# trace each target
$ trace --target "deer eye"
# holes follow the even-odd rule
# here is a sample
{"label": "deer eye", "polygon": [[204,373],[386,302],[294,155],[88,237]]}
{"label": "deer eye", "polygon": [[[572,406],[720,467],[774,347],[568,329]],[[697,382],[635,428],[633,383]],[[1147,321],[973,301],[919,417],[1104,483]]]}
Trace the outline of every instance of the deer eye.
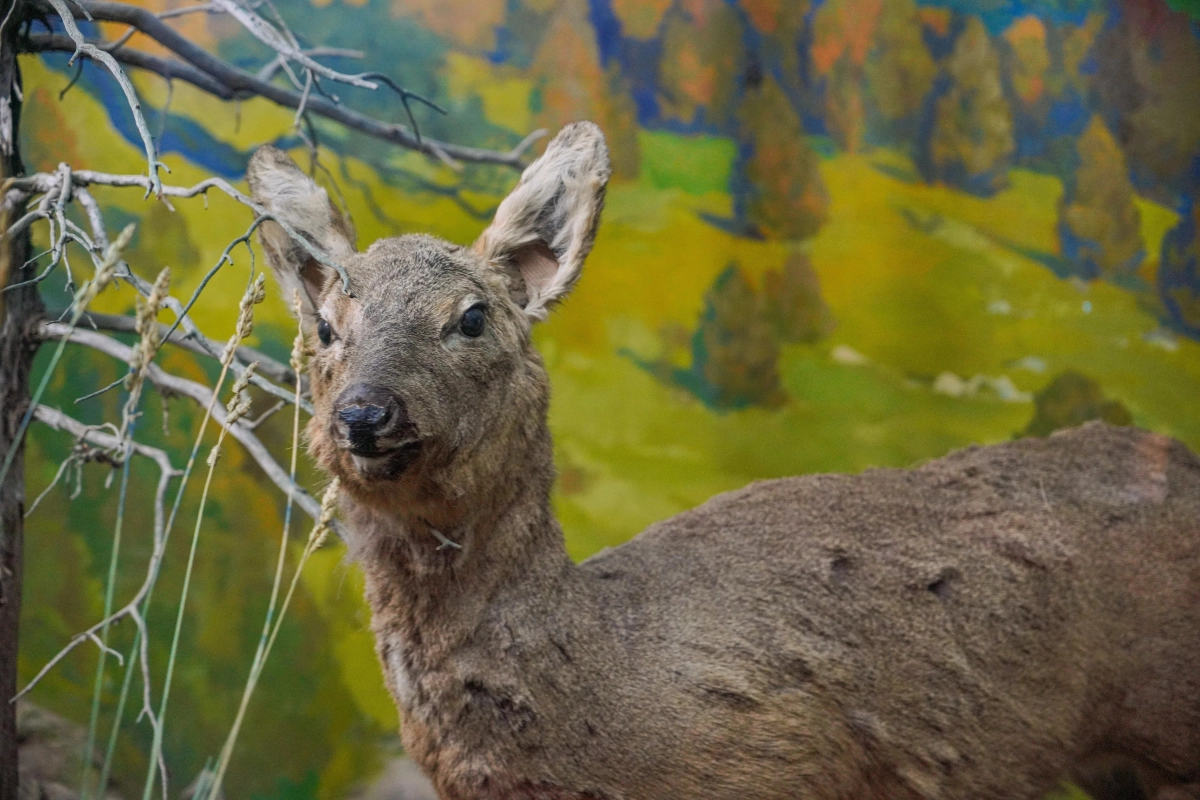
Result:
{"label": "deer eye", "polygon": [[333,337],[333,331],[331,325],[323,318],[319,318],[317,325],[317,332],[319,340],[323,346],[329,346]]}
{"label": "deer eye", "polygon": [[475,305],[468,309],[463,315],[459,324],[459,328],[463,335],[473,338],[480,336],[483,332],[485,324],[485,315],[483,306],[479,305]]}

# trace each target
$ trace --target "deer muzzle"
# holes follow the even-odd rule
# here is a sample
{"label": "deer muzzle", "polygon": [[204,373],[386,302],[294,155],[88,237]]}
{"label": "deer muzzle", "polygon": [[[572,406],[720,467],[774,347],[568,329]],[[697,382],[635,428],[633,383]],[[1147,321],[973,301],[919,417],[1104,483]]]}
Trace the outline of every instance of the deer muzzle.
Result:
{"label": "deer muzzle", "polygon": [[390,390],[365,384],[354,384],[346,389],[335,401],[332,424],[335,440],[340,447],[359,457],[374,458],[386,456],[399,449],[419,442],[416,426],[412,423],[403,400]]}

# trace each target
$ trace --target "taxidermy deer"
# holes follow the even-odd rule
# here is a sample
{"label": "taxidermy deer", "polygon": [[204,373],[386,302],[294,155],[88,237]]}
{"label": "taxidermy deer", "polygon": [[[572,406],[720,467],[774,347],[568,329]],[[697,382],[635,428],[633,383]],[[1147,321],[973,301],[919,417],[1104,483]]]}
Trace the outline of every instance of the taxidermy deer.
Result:
{"label": "taxidermy deer", "polygon": [[1053,437],[961,451],[913,470],[871,470],[859,476],[817,475],[756,483],[653,526],[632,541],[575,565],[549,503],[554,472],[547,414],[550,386],[529,332],[575,285],[597,229],[610,169],[602,132],[586,121],[563,128],[499,207],[493,223],[470,248],[421,234],[382,239],[358,253],[351,229],[319,187],[278,150],[265,146],[254,155],[247,175],[255,199],[349,273],[350,289],[274,222],[261,227],[264,250],[288,298],[299,288],[312,347],[310,448],[322,468],[340,479],[340,506],[366,579],[379,660],[403,719],[402,742],[447,800],[667,800],[674,798],[849,800],[1033,800],[1094,758],[1133,758],[1159,798],[1200,795],[1200,459],[1166,436],[1094,424]]}

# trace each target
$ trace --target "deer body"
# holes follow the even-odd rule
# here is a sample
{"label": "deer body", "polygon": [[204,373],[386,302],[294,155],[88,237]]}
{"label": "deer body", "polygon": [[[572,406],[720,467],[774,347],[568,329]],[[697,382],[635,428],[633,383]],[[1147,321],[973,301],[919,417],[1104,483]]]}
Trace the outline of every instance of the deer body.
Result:
{"label": "deer body", "polygon": [[[1153,760],[1176,775],[1200,776],[1200,461],[1166,437],[1096,424],[1054,438],[965,451],[913,471],[873,471],[861,476],[816,476],[759,483],[662,522],[629,543],[573,566],[542,498],[513,505],[499,528],[538,530],[537,554],[518,562],[493,561],[461,570],[421,527],[357,528],[375,550],[362,554],[381,662],[404,716],[404,744],[450,798],[1037,798],[1090,755],[1117,751]],[[396,541],[426,542],[426,559]]]}
{"label": "deer body", "polygon": [[[674,798],[857,800],[1035,799],[1089,759],[1114,753],[1150,766],[1164,786],[1200,781],[1200,459],[1167,437],[1097,424],[1046,439],[965,450],[912,471],[874,470],[859,476],[811,476],[758,483],[655,525],[632,541],[575,566],[568,557],[549,503],[553,476],[546,375],[527,335],[531,324],[570,289],[589,250],[602,203],[608,163],[598,129],[579,123],[564,129],[497,212],[497,219],[471,251],[421,235],[382,240],[361,254],[325,195],[278,151],[262,149],[251,164],[250,185],[258,200],[309,242],[303,249],[278,224],[263,225],[263,244],[281,283],[300,292],[316,351],[311,370],[315,414],[308,429],[313,454],[339,480],[352,551],[364,568],[380,662],[403,719],[403,742],[447,800],[667,800]],[[341,262],[351,277],[351,297],[311,252],[313,246]]]}

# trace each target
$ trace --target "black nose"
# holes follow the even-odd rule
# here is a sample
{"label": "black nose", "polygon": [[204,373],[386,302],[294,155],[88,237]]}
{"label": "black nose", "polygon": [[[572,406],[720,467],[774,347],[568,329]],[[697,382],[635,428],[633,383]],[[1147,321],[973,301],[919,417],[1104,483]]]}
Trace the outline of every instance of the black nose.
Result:
{"label": "black nose", "polygon": [[364,384],[355,384],[344,390],[334,403],[334,427],[339,443],[358,455],[373,456],[404,443],[402,439],[412,426],[403,401],[394,393],[389,390]]}

